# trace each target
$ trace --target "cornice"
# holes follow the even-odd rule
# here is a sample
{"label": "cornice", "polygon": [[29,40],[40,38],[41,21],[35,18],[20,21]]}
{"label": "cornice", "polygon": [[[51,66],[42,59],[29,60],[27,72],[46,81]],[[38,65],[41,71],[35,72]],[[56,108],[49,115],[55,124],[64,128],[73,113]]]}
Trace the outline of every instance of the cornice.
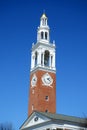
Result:
{"label": "cornice", "polygon": [[32,51],[33,51],[39,47],[40,46],[47,47],[53,49],[57,48],[56,47],[54,44],[50,43],[43,43],[40,42],[36,43],[36,44],[32,46]]}
{"label": "cornice", "polygon": [[48,68],[44,67],[37,67],[39,66],[36,67],[29,72],[33,73],[39,70],[45,71],[53,73],[56,73],[56,69],[53,70],[51,67],[51,69],[47,67]]}

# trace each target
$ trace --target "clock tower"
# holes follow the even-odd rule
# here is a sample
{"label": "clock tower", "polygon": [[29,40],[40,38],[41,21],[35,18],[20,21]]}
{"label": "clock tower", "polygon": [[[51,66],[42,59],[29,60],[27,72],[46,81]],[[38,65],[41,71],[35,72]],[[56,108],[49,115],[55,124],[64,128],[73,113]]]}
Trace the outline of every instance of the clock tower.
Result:
{"label": "clock tower", "polygon": [[32,44],[31,58],[31,62],[30,79],[30,85],[29,96],[28,111],[28,115],[29,117],[31,113],[36,110],[36,111],[43,112],[47,112],[56,113],[56,76],[55,59],[55,45],[54,41],[52,44],[50,41],[50,29],[48,25],[48,19],[46,15],[44,14],[43,14],[40,19],[40,25],[37,30],[37,42]]}

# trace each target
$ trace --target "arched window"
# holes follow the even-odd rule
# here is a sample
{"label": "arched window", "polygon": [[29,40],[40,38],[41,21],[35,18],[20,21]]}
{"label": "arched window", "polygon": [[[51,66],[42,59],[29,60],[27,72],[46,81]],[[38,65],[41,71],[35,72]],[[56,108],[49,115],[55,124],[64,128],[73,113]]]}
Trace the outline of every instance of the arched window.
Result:
{"label": "arched window", "polygon": [[41,54],[41,65],[43,65],[43,54]]}
{"label": "arched window", "polygon": [[45,38],[47,41],[47,32],[45,32]]}
{"label": "arched window", "polygon": [[41,33],[41,39],[43,39],[43,37],[44,33],[42,31]]}
{"label": "arched window", "polygon": [[46,18],[45,20],[45,26],[46,24]]}
{"label": "arched window", "polygon": [[44,64],[45,66],[49,66],[49,55],[50,55],[48,50],[46,50],[44,56]]}
{"label": "arched window", "polygon": [[44,25],[44,19],[42,19],[42,25]]}
{"label": "arched window", "polygon": [[35,67],[37,64],[37,52],[35,52]]}
{"label": "arched window", "polygon": [[46,19],[43,19],[43,26],[47,25],[46,24]]}
{"label": "arched window", "polygon": [[52,68],[53,60],[53,56],[51,56],[51,66]]}

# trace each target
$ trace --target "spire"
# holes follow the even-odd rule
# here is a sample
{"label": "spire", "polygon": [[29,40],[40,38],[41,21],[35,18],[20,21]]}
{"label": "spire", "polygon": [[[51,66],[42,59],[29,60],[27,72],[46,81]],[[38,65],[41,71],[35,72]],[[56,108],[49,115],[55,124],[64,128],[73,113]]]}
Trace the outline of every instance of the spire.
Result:
{"label": "spire", "polygon": [[41,19],[45,19],[44,18],[46,19],[47,18],[45,13],[43,13],[41,17]]}
{"label": "spire", "polygon": [[46,12],[44,12],[41,17],[40,20],[40,26],[38,27],[37,36],[37,42],[46,43],[44,44],[48,43],[48,45],[50,41],[49,30],[50,30],[47,22],[48,19],[45,13]]}
{"label": "spire", "polygon": [[48,19],[45,13],[43,13],[41,17],[40,26],[47,26],[47,21]]}

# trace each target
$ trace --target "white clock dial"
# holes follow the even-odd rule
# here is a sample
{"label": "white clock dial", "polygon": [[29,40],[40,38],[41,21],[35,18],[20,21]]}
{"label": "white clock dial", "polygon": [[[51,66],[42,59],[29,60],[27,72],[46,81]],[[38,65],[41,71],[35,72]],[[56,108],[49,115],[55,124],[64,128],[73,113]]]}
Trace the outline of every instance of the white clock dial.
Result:
{"label": "white clock dial", "polygon": [[33,87],[36,86],[37,80],[37,78],[35,74],[34,74],[31,80],[31,84]]}
{"label": "white clock dial", "polygon": [[36,116],[34,119],[34,121],[38,121],[38,117]]}
{"label": "white clock dial", "polygon": [[44,85],[50,86],[53,82],[53,80],[51,76],[47,73],[42,76],[42,81]]}

